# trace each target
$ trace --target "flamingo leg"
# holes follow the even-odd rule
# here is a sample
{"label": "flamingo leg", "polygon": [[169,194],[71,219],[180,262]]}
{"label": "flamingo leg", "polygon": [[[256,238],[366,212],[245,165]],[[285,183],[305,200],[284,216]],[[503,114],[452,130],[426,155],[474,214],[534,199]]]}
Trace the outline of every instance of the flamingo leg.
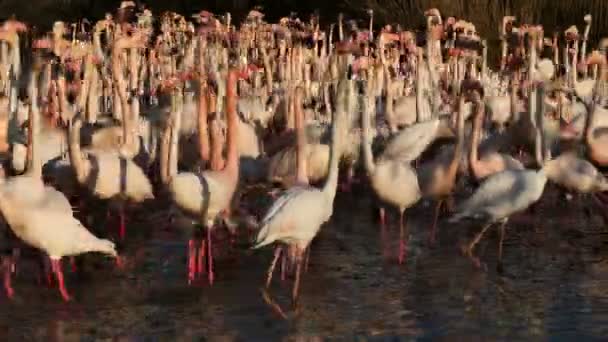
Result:
{"label": "flamingo leg", "polygon": [[213,286],[214,279],[213,262],[212,245],[212,241],[211,230],[209,227],[207,230],[207,245],[208,251],[207,255],[208,267],[208,276],[209,284]]}
{"label": "flamingo leg", "polygon": [[503,272],[503,264],[502,260],[503,250],[503,245],[507,220],[504,220],[501,224],[499,229],[500,231],[499,243],[498,250],[497,272],[501,273]]}
{"label": "flamingo leg", "polygon": [[409,238],[410,237],[407,237],[406,229],[404,219],[404,211],[402,210],[400,214],[400,231],[399,252],[399,264],[403,264],[407,252],[406,249],[406,243]]}
{"label": "flamingo leg", "polygon": [[190,285],[194,279],[195,275],[196,261],[196,251],[195,246],[194,239],[190,239],[188,242],[188,284]]}
{"label": "flamingo leg", "polygon": [[292,303],[294,308],[297,308],[299,290],[301,273],[302,263],[303,258],[302,260],[300,253],[298,251],[298,255],[296,259],[296,264],[295,279],[292,294]]}
{"label": "flamingo leg", "polygon": [[11,265],[11,272],[16,274],[17,272],[17,261],[19,260],[20,256],[20,249],[18,248],[13,248],[12,250]]}
{"label": "flamingo leg", "polygon": [[43,264],[42,264],[44,275],[45,273],[47,284],[47,286],[51,287],[53,282],[52,279],[52,275],[51,266],[49,263],[49,259],[45,257],[43,257]]}
{"label": "flamingo leg", "polygon": [[304,271],[306,274],[308,270],[308,268],[310,252],[310,245],[305,251]]}
{"label": "flamingo leg", "polygon": [[266,284],[266,288],[269,288],[271,283],[273,272],[277,262],[278,262],[279,257],[281,256],[282,248],[281,246],[277,246],[275,250],[273,259],[268,270],[267,275]]}
{"label": "flamingo leg", "polygon": [[438,200],[435,209],[434,213],[434,217],[429,237],[429,245],[434,246],[436,242],[436,230],[439,213],[440,210],[443,202],[443,200]]}
{"label": "flamingo leg", "polygon": [[204,260],[206,252],[205,247],[206,249],[206,244],[204,239],[201,239],[201,244],[199,249],[197,265],[196,273],[199,274],[203,274],[206,272],[206,268],[204,266]]}
{"label": "flamingo leg", "polygon": [[126,233],[125,217],[124,212],[124,208],[121,204],[119,216],[120,216],[120,226],[119,235],[121,240],[124,240]]}
{"label": "flamingo leg", "polygon": [[385,227],[386,223],[386,216],[385,209],[384,207],[380,207],[379,209],[380,223],[383,229]]}
{"label": "flamingo leg", "polygon": [[72,272],[77,272],[77,268],[75,260],[75,258],[76,257],[72,256],[68,259],[70,260],[70,264]]}
{"label": "flamingo leg", "polygon": [[444,209],[443,207],[445,213],[448,214],[452,213],[454,210],[454,198],[451,194],[450,197],[449,195],[445,201]]}
{"label": "flamingo leg", "polygon": [[473,256],[473,252],[472,254],[473,249],[476,245],[481,239],[483,235],[487,230],[489,228],[492,226],[492,223],[487,223],[481,230],[467,246],[463,248],[463,253],[468,257],[469,257],[476,267],[480,268],[480,263],[479,258]]}
{"label": "flamingo leg", "polygon": [[59,284],[59,289],[62,296],[65,301],[70,301],[71,299],[70,295],[68,294],[66,289],[65,288],[64,277],[61,264],[61,260],[59,259],[51,259],[51,261],[52,269],[56,276]]}
{"label": "flamingo leg", "polygon": [[6,294],[9,299],[12,299],[14,296],[14,291],[11,284],[11,275],[12,261],[10,261],[6,258],[2,260],[3,276],[4,277],[3,281]]}
{"label": "flamingo leg", "polygon": [[606,205],[599,195],[597,194],[592,194],[591,196],[593,199],[596,205],[600,210],[598,211],[602,217],[605,223],[608,223],[608,214],[605,209]]}
{"label": "flamingo leg", "polygon": [[286,265],[287,253],[283,253],[281,260],[281,281],[285,281],[286,275]]}

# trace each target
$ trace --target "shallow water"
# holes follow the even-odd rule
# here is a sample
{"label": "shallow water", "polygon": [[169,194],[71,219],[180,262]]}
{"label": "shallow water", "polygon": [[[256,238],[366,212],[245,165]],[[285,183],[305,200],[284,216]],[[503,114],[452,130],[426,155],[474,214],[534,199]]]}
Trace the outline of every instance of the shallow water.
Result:
{"label": "shallow water", "polygon": [[271,247],[253,253],[242,240],[231,249],[228,241],[217,242],[216,283],[211,287],[204,282],[188,287],[186,277],[186,236],[173,226],[166,232],[160,224],[145,221],[130,222],[125,252],[131,261],[126,271],[117,270],[109,260],[93,256],[87,258],[78,266],[80,271],[72,274],[68,261],[64,263],[68,291],[73,295],[75,301],[63,304],[56,289],[37,284],[37,265],[32,257],[24,256],[14,283],[16,298],[11,302],[0,292],[0,340],[90,341],[95,340],[131,341],[185,340],[319,340],[327,337],[362,341],[391,340],[395,338],[485,340],[603,339],[608,335],[608,235],[595,207],[587,200],[565,202],[553,189],[548,189],[537,211],[537,221],[528,213],[517,215],[509,222],[505,244],[504,273],[496,272],[497,233],[491,229],[475,251],[486,267],[480,270],[460,254],[458,246],[479,228],[471,224],[452,225],[440,222],[438,244],[432,249],[426,243],[432,207],[421,204],[409,212],[407,223],[411,233],[406,264],[396,263],[398,232],[396,212],[389,211],[389,225],[383,234],[372,208],[374,201],[367,191],[356,189],[351,195],[338,194],[333,218],[313,244],[308,272],[303,275],[299,311],[295,315],[290,306],[291,278],[281,282],[278,268],[269,294],[287,313],[287,319],[281,318],[264,300],[260,291],[272,253]]}

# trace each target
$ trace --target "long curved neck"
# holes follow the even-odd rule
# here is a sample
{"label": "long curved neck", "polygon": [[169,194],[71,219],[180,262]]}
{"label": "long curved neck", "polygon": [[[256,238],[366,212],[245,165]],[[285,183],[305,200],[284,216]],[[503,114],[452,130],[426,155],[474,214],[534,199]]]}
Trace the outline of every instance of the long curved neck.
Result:
{"label": "long curved neck", "polygon": [[[337,108],[332,119],[332,131],[329,168],[328,177],[323,187],[322,192],[333,202],[336,192],[338,180],[338,169],[341,152],[341,134],[339,122],[344,118],[346,108],[348,108],[348,104],[346,98],[346,89],[341,89],[347,84],[340,84],[338,87],[338,93],[339,91]],[[349,82],[351,81],[341,80],[341,83]]]}
{"label": "long curved neck", "polygon": [[171,177],[169,167],[169,161],[171,153],[171,139],[173,128],[172,129],[173,124],[170,119],[169,122],[166,126],[162,132],[160,146],[160,174],[161,182],[166,185],[170,183]]}
{"label": "long curved neck", "polygon": [[222,154],[223,143],[222,138],[221,132],[218,126],[218,119],[217,117],[210,128],[211,133],[210,135],[211,137],[210,142],[211,142],[210,166],[211,170],[217,171],[218,170],[222,170],[225,166],[225,161]]}
{"label": "long curved neck", "polygon": [[181,126],[181,119],[183,107],[183,95],[182,90],[178,88],[179,89],[174,90],[174,100],[172,116],[171,143],[170,153],[169,160],[169,178],[174,177],[178,172],[179,146],[179,137]]}
{"label": "long curved neck", "polygon": [[[536,112],[536,124],[535,147],[535,155],[538,167],[543,167],[545,159],[544,153],[545,151],[544,133],[543,126],[543,114],[539,109],[543,107],[540,105]],[[538,99],[536,101],[544,102],[542,98],[544,95],[544,89],[541,83],[535,90],[533,95]]]}
{"label": "long curved neck", "polygon": [[227,143],[226,164],[224,170],[236,173],[238,173],[238,165],[239,161],[238,150],[238,118],[236,105],[237,99],[236,88],[237,78],[237,74],[235,70],[230,70],[228,74],[228,79],[226,87],[227,96],[226,99],[227,137]]}
{"label": "long curved neck", "polygon": [[375,166],[373,153],[371,148],[372,140],[370,135],[370,131],[371,127],[370,120],[372,120],[372,110],[371,101],[373,101],[373,97],[371,95],[366,98],[362,99],[363,109],[362,121],[363,155],[365,167],[368,174],[369,175],[373,174],[375,170]]}
{"label": "long curved neck", "polygon": [[209,132],[207,123],[208,113],[208,104],[207,100],[208,92],[204,82],[201,82],[200,85],[198,107],[198,119],[199,151],[201,160],[203,165],[205,165],[209,162],[210,156],[210,147]]}
{"label": "long curved neck", "polygon": [[97,117],[99,113],[100,95],[100,89],[99,85],[100,80],[100,76],[99,72],[96,67],[93,66],[90,78],[89,85],[89,94],[87,98],[87,119],[89,123],[94,123],[97,121]]}
{"label": "long curved neck", "polygon": [[126,91],[127,85],[123,73],[123,69],[120,61],[123,50],[121,49],[116,49],[112,51],[111,65],[112,63],[112,74],[114,77],[114,82],[121,106],[122,116],[123,138],[123,147],[131,146],[131,115]]}
{"label": "long curved neck", "polygon": [[472,168],[477,165],[479,159],[478,156],[478,150],[479,144],[481,137],[484,113],[483,103],[480,101],[476,103],[477,111],[474,119],[472,132],[471,145],[469,157],[469,162]]}
{"label": "long curved neck", "polygon": [[461,98],[460,103],[459,109],[457,113],[457,141],[454,153],[453,158],[448,168],[447,175],[448,179],[455,179],[458,169],[459,164],[462,157],[464,146],[464,117],[465,103],[464,98]]}
{"label": "long curved neck", "polygon": [[264,68],[267,94],[271,94],[272,93],[273,85],[273,79],[271,66],[268,54],[266,48],[261,48],[260,50],[262,58],[264,64]]}
{"label": "long curved neck", "polygon": [[84,183],[88,176],[88,172],[85,165],[86,162],[82,155],[80,144],[80,130],[82,126],[82,120],[78,117],[73,120],[72,125],[69,130],[69,151],[70,162],[74,170],[79,183]]}
{"label": "long curved neck", "polygon": [[42,177],[42,164],[38,154],[39,148],[39,127],[40,129],[39,120],[39,112],[37,104],[37,80],[38,72],[33,71],[31,76],[29,93],[31,102],[29,116],[29,127],[28,131],[29,137],[29,157],[28,174],[37,177]]}
{"label": "long curved neck", "polygon": [[305,129],[304,119],[302,109],[302,95],[300,89],[298,89],[295,94],[294,115],[296,134],[296,182],[304,184],[308,184],[309,182],[307,171],[307,158],[306,153],[307,139]]}
{"label": "long curved neck", "polygon": [[101,44],[101,32],[96,30],[93,35],[93,42],[94,52],[97,58],[98,58],[103,61],[104,55]]}
{"label": "long curved neck", "polygon": [[422,52],[418,52],[417,65],[415,84],[415,92],[416,110],[416,114],[417,122],[421,122],[423,117],[422,110],[423,98],[423,94],[421,81],[422,77],[422,67],[423,63]]}

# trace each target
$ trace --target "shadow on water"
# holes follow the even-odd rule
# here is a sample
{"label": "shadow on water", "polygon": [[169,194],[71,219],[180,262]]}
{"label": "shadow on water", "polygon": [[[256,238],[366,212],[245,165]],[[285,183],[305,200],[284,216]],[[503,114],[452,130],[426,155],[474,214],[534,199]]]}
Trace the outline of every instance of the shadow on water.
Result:
{"label": "shadow on water", "polygon": [[228,241],[217,243],[217,280],[212,288],[204,283],[187,286],[187,243],[182,232],[174,226],[168,231],[145,219],[151,210],[133,215],[124,249],[132,263],[126,271],[116,270],[110,260],[96,256],[86,256],[77,272],[68,273],[67,286],[76,301],[63,304],[55,288],[36,284],[36,261],[23,261],[14,282],[16,297],[12,302],[0,294],[0,340],[84,341],[111,338],[116,341],[147,340],[195,340],[203,338],[234,340],[320,340],[321,336],[366,340],[382,340],[388,337],[414,337],[424,339],[494,339],[507,340],[561,338],[600,339],[608,335],[608,236],[598,215],[586,216],[582,208],[592,204],[584,202],[565,203],[549,190],[538,210],[541,219],[534,220],[529,213],[521,213],[509,222],[505,244],[504,271],[501,275],[495,269],[497,254],[497,232],[491,230],[475,251],[487,268],[480,271],[459,254],[458,244],[479,229],[470,225],[440,225],[438,245],[434,248],[427,247],[431,208],[422,204],[408,212],[408,223],[411,234],[405,265],[397,264],[398,237],[397,214],[392,212],[383,238],[372,209],[373,201],[368,193],[356,189],[353,195],[338,194],[333,218],[312,245],[309,270],[303,275],[299,313],[295,315],[290,310],[291,278],[282,281],[277,276],[268,292],[276,303],[286,310],[287,320],[281,318],[266,302],[260,292],[272,254],[272,248],[254,252],[247,249],[245,240],[230,250]]}

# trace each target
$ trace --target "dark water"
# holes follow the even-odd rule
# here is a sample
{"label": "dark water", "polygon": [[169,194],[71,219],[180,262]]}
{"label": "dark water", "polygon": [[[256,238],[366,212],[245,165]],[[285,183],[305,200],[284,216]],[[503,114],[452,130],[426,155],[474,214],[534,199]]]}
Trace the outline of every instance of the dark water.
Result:
{"label": "dark water", "polygon": [[0,293],[0,340],[88,341],[97,340],[117,341],[268,340],[313,341],[328,337],[343,340],[372,341],[404,339],[513,340],[529,339],[540,340],[602,339],[608,337],[608,233],[592,202],[585,199],[566,201],[553,189],[547,189],[534,219],[530,213],[519,214],[509,223],[504,256],[505,269],[502,275],[495,270],[497,239],[496,231],[491,230],[476,250],[486,268],[478,270],[459,253],[458,246],[475,232],[475,226],[440,224],[438,245],[434,248],[427,247],[427,233],[432,208],[422,204],[410,211],[408,223],[412,235],[406,264],[398,266],[396,259],[398,232],[395,212],[389,211],[390,225],[383,235],[372,210],[373,201],[367,192],[355,189],[352,195],[338,194],[333,218],[312,245],[309,270],[303,277],[299,313],[293,314],[290,304],[291,278],[282,282],[277,272],[269,294],[287,312],[288,320],[283,319],[264,301],[260,290],[273,252],[270,248],[254,252],[248,250],[244,241],[231,248],[229,241],[217,242],[216,282],[212,288],[204,282],[188,287],[186,279],[186,239],[181,231],[164,231],[157,222],[130,222],[125,250],[132,262],[126,271],[116,270],[111,261],[89,256],[79,267],[80,273],[72,273],[66,260],[67,288],[76,300],[63,304],[56,289],[36,284],[37,267],[32,258],[21,263],[14,283],[16,297],[11,303]]}

